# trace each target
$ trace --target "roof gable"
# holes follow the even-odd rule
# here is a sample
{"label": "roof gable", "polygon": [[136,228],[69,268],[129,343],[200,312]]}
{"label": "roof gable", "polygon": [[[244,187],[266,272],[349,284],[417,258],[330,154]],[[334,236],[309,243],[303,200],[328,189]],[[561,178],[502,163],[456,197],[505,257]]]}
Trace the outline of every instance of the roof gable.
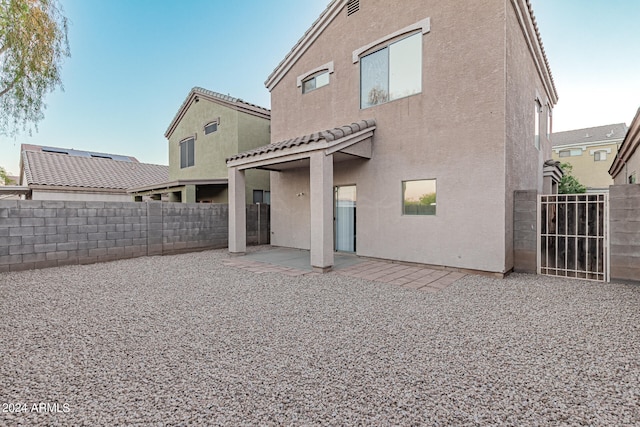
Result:
{"label": "roof gable", "polygon": [[[285,56],[265,81],[265,85],[270,92],[304,54],[315,41],[338,15],[347,4],[349,0],[332,0],[318,18]],[[546,54],[530,0],[510,0],[515,10],[535,61],[542,80],[547,90],[551,102],[555,105],[558,99],[557,93]]]}
{"label": "roof gable", "polygon": [[318,18],[298,41],[265,81],[265,85],[270,92],[321,34],[340,12],[347,3],[348,0],[332,0],[327,7]]}
{"label": "roof gable", "polygon": [[190,106],[201,99],[216,103],[235,110],[269,120],[270,118],[270,110],[260,106],[246,102],[241,99],[218,93],[199,87],[194,87],[189,93],[175,115],[166,131],[164,136],[169,139]]}

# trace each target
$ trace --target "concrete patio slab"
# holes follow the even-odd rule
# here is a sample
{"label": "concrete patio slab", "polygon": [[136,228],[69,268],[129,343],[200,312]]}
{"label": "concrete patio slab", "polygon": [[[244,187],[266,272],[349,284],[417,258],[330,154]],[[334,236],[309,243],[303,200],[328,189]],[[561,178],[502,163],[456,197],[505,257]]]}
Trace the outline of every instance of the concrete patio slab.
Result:
{"label": "concrete patio slab", "polygon": [[[467,274],[446,270],[437,270],[427,266],[401,264],[383,260],[373,260],[359,257],[353,254],[335,253],[333,273],[346,276],[364,279],[408,289],[436,292],[445,288],[462,278]],[[310,264],[310,251],[288,248],[266,246],[243,256],[239,256],[224,260],[225,265],[240,268],[257,274],[268,273],[279,273],[294,277],[303,275],[314,274]]]}

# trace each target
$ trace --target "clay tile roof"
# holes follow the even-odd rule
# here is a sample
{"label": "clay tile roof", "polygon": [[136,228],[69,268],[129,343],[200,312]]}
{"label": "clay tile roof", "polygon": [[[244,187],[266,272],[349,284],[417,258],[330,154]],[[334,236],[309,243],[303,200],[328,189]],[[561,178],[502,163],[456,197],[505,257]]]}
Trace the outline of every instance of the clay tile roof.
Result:
{"label": "clay tile roof", "polygon": [[118,189],[124,189],[168,181],[169,175],[168,166],[126,161],[121,161],[103,158],[76,156],[40,151],[27,151],[22,152],[26,181],[23,185],[39,185],[89,188]]}
{"label": "clay tile roof", "polygon": [[553,147],[570,144],[584,144],[596,142],[604,142],[611,141],[613,142],[624,139],[628,129],[625,123],[619,123],[602,126],[593,127],[553,133],[551,137]]}
{"label": "clay tile roof", "polygon": [[322,141],[331,142],[369,128],[375,126],[376,122],[372,119],[362,120],[353,124],[318,132],[313,133],[282,141],[270,144],[237,154],[226,159],[227,162],[259,155],[302,145],[316,143]]}

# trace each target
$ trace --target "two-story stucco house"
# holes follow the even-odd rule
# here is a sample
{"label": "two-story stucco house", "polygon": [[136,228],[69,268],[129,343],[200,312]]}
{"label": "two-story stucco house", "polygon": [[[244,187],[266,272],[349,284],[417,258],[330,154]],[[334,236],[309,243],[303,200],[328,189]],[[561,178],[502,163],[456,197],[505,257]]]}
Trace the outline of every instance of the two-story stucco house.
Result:
{"label": "two-story stucco house", "polygon": [[627,132],[627,126],[623,123],[608,125],[574,130],[554,133],[552,137],[553,159],[565,163],[569,163],[572,167],[572,174],[579,182],[587,187],[587,191],[608,191],[608,187],[614,183],[608,172],[623,140]]}
{"label": "two-story stucco house", "polygon": [[527,0],[477,0],[463,3],[434,0],[405,0],[391,3],[385,0],[334,0],[265,81],[272,99],[271,144],[229,157],[230,215],[230,252],[244,252],[244,182],[251,169],[271,169],[271,245],[309,249],[313,268],[324,272],[334,264],[334,251],[350,252],[363,256],[504,274],[514,268],[513,205],[514,190],[543,190],[545,161],[551,158],[551,145],[546,130],[557,95],[531,7]]}
{"label": "two-story stucco house", "polygon": [[[190,203],[198,202],[219,203],[227,203],[227,171],[225,159],[230,156],[269,143],[270,139],[270,110],[230,96],[221,94],[195,86],[189,93],[164,134],[168,141],[169,159],[169,182],[130,189],[130,193],[140,200],[143,195],[151,195],[159,200],[161,194],[168,194],[168,201]],[[269,172],[255,170],[247,174],[246,203],[269,203],[270,197]]]}

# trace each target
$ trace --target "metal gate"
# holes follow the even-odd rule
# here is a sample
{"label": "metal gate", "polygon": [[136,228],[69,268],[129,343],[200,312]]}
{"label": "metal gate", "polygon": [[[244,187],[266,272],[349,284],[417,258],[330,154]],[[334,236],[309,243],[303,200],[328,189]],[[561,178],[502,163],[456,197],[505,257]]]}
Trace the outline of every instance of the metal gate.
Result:
{"label": "metal gate", "polygon": [[557,276],[609,282],[609,244],[608,193],[589,193],[587,194],[555,195],[538,195],[537,214],[537,273],[544,275]]}

